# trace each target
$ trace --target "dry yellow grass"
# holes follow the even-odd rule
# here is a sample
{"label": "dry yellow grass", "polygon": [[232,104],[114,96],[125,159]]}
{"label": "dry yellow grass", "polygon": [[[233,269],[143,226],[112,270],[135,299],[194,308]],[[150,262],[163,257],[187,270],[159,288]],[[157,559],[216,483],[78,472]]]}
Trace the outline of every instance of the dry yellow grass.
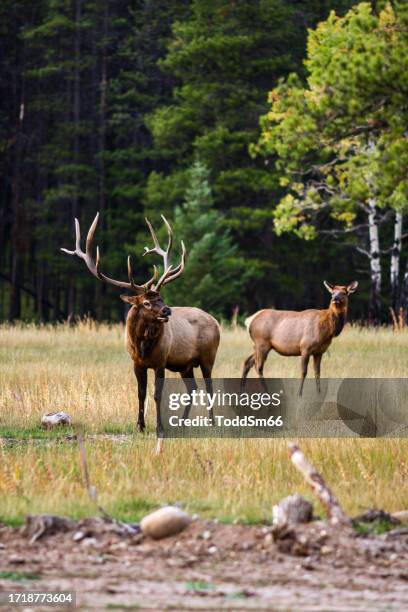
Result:
{"label": "dry yellow grass", "polygon": [[[306,492],[302,480],[288,462],[285,440],[166,440],[166,451],[162,457],[154,457],[154,437],[137,434],[122,441],[108,439],[88,440],[87,445],[92,479],[98,487],[101,504],[116,515],[126,518],[136,518],[148,508],[166,502],[181,502],[192,511],[220,518],[257,521],[270,517],[271,505],[283,496],[295,491]],[[54,410],[65,410],[76,420],[84,423],[90,432],[129,430],[134,426],[136,415],[136,390],[131,364],[123,346],[123,328],[84,324],[72,328],[0,327],[0,429],[20,433],[37,425],[42,414]],[[16,443],[2,442],[0,448],[0,517],[16,517],[28,512],[55,512],[77,516],[95,513],[83,488],[77,447],[74,442],[47,442],[43,440]],[[350,513],[355,513],[372,506],[382,507],[390,511],[408,507],[406,480],[408,475],[407,440],[321,440],[301,440],[301,447],[324,474]],[[405,377],[408,365],[408,333],[394,334],[389,329],[369,330],[348,328],[333,344],[329,354],[323,359],[323,375],[329,377]],[[215,377],[238,377],[245,357],[249,354],[251,345],[244,329],[234,331],[224,330],[214,373]],[[267,362],[266,377],[298,376],[298,358],[284,358],[271,354]],[[153,426],[154,416],[150,382],[148,422]]]}

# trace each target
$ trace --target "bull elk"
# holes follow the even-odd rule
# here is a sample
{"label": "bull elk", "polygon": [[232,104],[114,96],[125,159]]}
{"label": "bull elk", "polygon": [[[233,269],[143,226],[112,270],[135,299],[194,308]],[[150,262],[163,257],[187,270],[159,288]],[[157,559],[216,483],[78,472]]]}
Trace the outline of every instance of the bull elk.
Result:
{"label": "bull elk", "polygon": [[163,215],[162,218],[168,231],[168,242],[166,250],[161,248],[151,223],[146,219],[154,244],[154,248],[145,247],[144,255],[154,252],[163,259],[163,273],[157,281],[158,272],[155,265],[153,277],[142,285],[135,284],[130,255],[127,260],[128,268],[128,282],[116,280],[108,277],[100,271],[100,256],[99,247],[96,248],[96,261],[92,254],[93,239],[99,216],[98,212],[89,230],[86,241],[86,251],[82,252],[79,220],[75,218],[76,238],[75,250],[60,249],[70,255],[75,255],[84,260],[90,272],[101,281],[129,291],[130,295],[120,295],[121,299],[130,305],[126,321],[126,347],[134,364],[134,371],[137,379],[139,407],[137,426],[140,432],[145,430],[144,408],[146,395],[148,369],[153,369],[155,373],[155,388],[154,397],[156,404],[158,433],[162,431],[160,412],[160,404],[166,368],[171,371],[180,373],[186,384],[188,391],[195,387],[194,368],[200,366],[208,392],[212,392],[211,376],[220,338],[219,325],[213,317],[199,308],[191,307],[170,307],[165,304],[160,294],[160,289],[177,278],[184,272],[186,251],[181,241],[181,261],[175,268],[170,262],[173,238],[172,229]]}
{"label": "bull elk", "polygon": [[324,281],[324,285],[331,294],[329,309],[310,309],[298,312],[269,309],[262,310],[249,317],[245,322],[254,344],[254,352],[246,360],[243,367],[242,380],[243,385],[250,369],[254,365],[259,378],[263,379],[263,370],[266,359],[271,349],[284,356],[301,356],[301,381],[298,394],[301,396],[311,354],[314,360],[314,369],[317,389],[320,393],[320,370],[322,357],[330,345],[333,339],[340,334],[346,321],[348,306],[348,296],[356,290],[358,285],[357,280],[346,286],[332,285]]}

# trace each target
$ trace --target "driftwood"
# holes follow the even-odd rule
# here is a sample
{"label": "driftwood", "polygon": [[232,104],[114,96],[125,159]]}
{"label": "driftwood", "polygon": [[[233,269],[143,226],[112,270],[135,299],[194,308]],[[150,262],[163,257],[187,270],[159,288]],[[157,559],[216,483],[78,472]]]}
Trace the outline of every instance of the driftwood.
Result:
{"label": "driftwood", "polygon": [[49,515],[27,515],[25,519],[25,524],[20,532],[26,537],[29,538],[29,544],[32,544],[45,535],[51,535],[60,532],[65,532],[71,530],[75,525],[75,521],[64,517]]}
{"label": "driftwood", "polygon": [[334,524],[351,525],[351,522],[343,510],[340,504],[334,496],[322,477],[316,470],[313,465],[309,462],[301,450],[294,443],[289,443],[289,452],[293,465],[299,470],[318,498],[325,507],[331,523]]}

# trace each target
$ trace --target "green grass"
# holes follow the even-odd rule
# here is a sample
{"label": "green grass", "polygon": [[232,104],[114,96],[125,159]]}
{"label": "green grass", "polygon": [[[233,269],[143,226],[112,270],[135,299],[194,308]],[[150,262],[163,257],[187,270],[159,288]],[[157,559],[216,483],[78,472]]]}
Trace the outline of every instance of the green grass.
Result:
{"label": "green grass", "polygon": [[[313,501],[312,494],[288,459],[286,440],[260,439],[166,440],[163,455],[155,456],[155,434],[143,435],[135,433],[137,406],[135,383],[130,360],[125,352],[122,327],[94,326],[88,323],[74,327],[0,327],[0,520],[9,524],[20,524],[26,513],[54,513],[77,518],[97,513],[88,497],[84,484],[77,443],[65,437],[74,433],[73,427],[49,432],[40,428],[41,415],[62,409],[81,425],[87,437],[86,443],[91,481],[97,487],[100,505],[114,516],[134,523],[147,512],[165,503],[179,503],[190,512],[228,522],[258,523],[271,520],[272,505],[285,496],[297,491]],[[371,507],[382,508],[390,512],[408,508],[408,439],[306,439],[297,441],[309,459],[323,475],[350,515],[356,515]],[[328,377],[359,376],[404,377],[408,371],[408,333],[393,334],[389,329],[375,330],[348,328],[333,344],[322,365],[323,375]],[[234,331],[224,330],[214,372],[214,377],[239,377],[243,360],[252,348],[244,329]],[[298,377],[299,360],[270,355],[264,374],[275,377]],[[155,416],[150,375],[148,390],[147,421],[150,433],[154,430]],[[316,507],[316,513],[324,517],[324,508]],[[113,439],[119,434],[128,434],[125,438]]]}
{"label": "green grass", "polygon": [[0,579],[4,579],[9,580],[16,582],[31,580],[37,580],[40,576],[36,574],[28,572],[6,571],[0,571]]}
{"label": "green grass", "polygon": [[199,580],[197,581],[186,582],[186,589],[191,591],[200,592],[206,592],[215,590],[215,585],[204,581]]}

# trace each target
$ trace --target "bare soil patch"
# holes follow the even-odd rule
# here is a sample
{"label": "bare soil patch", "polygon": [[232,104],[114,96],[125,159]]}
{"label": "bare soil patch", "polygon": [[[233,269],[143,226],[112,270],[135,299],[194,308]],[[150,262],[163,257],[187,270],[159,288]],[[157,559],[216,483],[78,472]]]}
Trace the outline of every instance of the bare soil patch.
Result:
{"label": "bare soil patch", "polygon": [[381,536],[355,537],[349,530],[337,529],[320,520],[300,527],[283,539],[274,542],[270,527],[220,524],[215,521],[195,520],[182,534],[159,541],[150,540],[139,534],[131,536],[120,535],[114,526],[99,519],[86,519],[68,524],[68,531],[43,536],[31,544],[20,528],[0,527],[0,575],[12,577],[0,578],[0,590],[10,589],[73,590],[77,591],[77,606],[82,609],[123,609],[182,610],[243,609],[266,610],[408,610],[408,535],[404,529],[398,529]]}

